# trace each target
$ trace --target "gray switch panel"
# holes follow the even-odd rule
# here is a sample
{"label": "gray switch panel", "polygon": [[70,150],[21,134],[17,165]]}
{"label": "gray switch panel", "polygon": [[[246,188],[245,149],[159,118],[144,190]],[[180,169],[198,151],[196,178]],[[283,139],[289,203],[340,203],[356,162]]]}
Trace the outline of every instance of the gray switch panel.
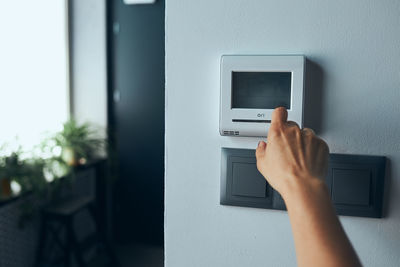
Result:
{"label": "gray switch panel", "polygon": [[228,205],[250,207],[274,209],[285,209],[284,203],[279,194],[270,187],[262,175],[257,170],[254,150],[222,148],[221,184],[221,196],[220,203],[223,205]]}
{"label": "gray switch panel", "polygon": [[332,187],[331,191],[332,199],[335,204],[352,205],[368,206],[370,202],[369,200],[371,179],[371,170],[362,170],[340,169],[333,168],[335,169],[331,169],[332,181],[331,187]]}
{"label": "gray switch panel", "polygon": [[344,215],[355,216],[372,217],[379,218],[383,217],[382,211],[384,192],[384,182],[385,176],[386,158],[381,156],[364,156],[358,155],[330,154],[328,173],[326,178],[326,182],[331,192],[331,197],[338,214]]}
{"label": "gray switch panel", "polygon": [[235,159],[233,156],[232,165],[232,194],[236,196],[267,198],[266,188],[267,184],[264,178],[258,171],[254,162],[243,162],[247,159],[238,157]]}
{"label": "gray switch panel", "polygon": [[[382,218],[382,211],[385,168],[386,161],[385,157],[335,154],[331,154],[330,157],[328,173],[325,181],[330,191],[333,203],[339,215],[344,215]],[[256,167],[255,150],[241,149],[222,148],[221,175],[221,193],[220,204],[225,205],[251,207],[282,210],[286,209],[284,202],[279,193],[271,188],[263,177],[258,171]]]}

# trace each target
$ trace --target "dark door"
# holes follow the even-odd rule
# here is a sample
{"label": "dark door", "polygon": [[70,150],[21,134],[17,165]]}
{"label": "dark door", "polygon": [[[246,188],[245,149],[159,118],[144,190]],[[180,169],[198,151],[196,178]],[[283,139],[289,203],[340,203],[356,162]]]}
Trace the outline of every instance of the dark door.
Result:
{"label": "dark door", "polygon": [[109,96],[114,99],[110,102],[110,124],[114,133],[115,148],[118,161],[117,170],[118,177],[114,190],[114,230],[117,240],[126,242],[137,241],[147,241],[163,244],[164,186],[164,94],[165,75],[164,66],[164,0],[157,0],[154,4],[134,5],[125,5],[122,0],[108,0],[108,24],[109,79]]}

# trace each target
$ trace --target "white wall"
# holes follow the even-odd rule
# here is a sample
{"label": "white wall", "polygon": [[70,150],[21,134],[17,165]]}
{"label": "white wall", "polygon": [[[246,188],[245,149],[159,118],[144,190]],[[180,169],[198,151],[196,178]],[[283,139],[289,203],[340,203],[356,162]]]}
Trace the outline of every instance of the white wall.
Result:
{"label": "white wall", "polygon": [[107,92],[106,59],[106,17],[105,0],[69,0],[71,9],[71,48],[70,46],[72,61],[72,78],[71,82],[72,90],[72,108],[73,114],[78,121],[84,122],[88,121],[104,129],[107,124]]}
{"label": "white wall", "polygon": [[269,0],[201,0],[167,0],[166,7],[166,163],[165,198],[165,254],[166,266],[295,266],[295,253],[290,226],[286,212],[223,206],[219,205],[220,175],[220,148],[224,146],[254,148],[259,140],[255,138],[220,137],[218,131],[219,93],[219,63],[221,54],[305,54],[311,62],[307,76],[308,99],[306,103],[306,125],[315,128],[329,144],[332,152],[385,155],[390,159],[389,170],[390,185],[388,213],[385,219],[371,219],[351,217],[340,217],[343,225],[365,266],[397,266],[400,261],[400,139],[400,51],[400,2],[396,0],[373,1],[369,0],[346,1],[296,0],[273,1]]}

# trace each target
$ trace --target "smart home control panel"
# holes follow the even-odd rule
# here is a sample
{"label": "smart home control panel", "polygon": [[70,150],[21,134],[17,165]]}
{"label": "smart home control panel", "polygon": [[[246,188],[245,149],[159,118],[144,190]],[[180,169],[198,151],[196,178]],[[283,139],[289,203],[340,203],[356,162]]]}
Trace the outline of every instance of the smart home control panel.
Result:
{"label": "smart home control panel", "polygon": [[264,55],[226,55],[221,57],[220,128],[220,134],[226,136],[266,136],[271,122],[271,116],[274,109],[281,106],[287,108],[288,112],[288,119],[297,122],[302,128],[303,120],[303,103],[304,81],[305,58],[301,55],[270,56]]}

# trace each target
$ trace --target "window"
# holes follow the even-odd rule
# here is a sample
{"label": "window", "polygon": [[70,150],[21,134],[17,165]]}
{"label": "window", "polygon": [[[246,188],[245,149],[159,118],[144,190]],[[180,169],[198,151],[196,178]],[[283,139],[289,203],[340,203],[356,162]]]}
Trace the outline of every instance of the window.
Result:
{"label": "window", "polygon": [[68,89],[68,50],[66,0],[22,0],[0,1],[0,144],[12,141],[18,135],[18,142],[27,150],[39,143],[45,132],[53,132],[60,129],[62,124],[68,117],[69,108]]}

